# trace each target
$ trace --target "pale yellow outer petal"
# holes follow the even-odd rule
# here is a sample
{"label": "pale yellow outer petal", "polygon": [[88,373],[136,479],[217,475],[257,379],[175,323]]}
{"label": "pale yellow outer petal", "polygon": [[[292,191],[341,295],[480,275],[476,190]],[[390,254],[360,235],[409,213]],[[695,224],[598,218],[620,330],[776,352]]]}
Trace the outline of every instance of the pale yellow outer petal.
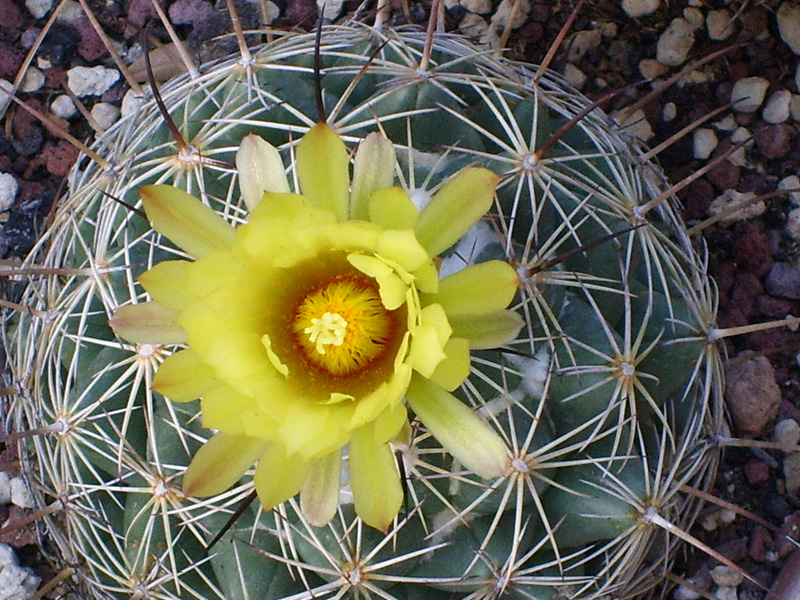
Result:
{"label": "pale yellow outer petal", "polygon": [[525,323],[516,311],[507,310],[486,315],[462,316],[458,315],[448,318],[453,330],[453,335],[468,339],[471,349],[487,349],[499,347],[515,339]]}
{"label": "pale yellow outer petal", "polygon": [[235,230],[221,217],[198,199],[180,189],[167,185],[150,185],[140,188],[139,192],[146,213],[154,228],[193,257],[200,258],[215,249],[224,249],[233,242]]}
{"label": "pale yellow outer petal", "polygon": [[404,394],[410,380],[412,370],[409,364],[399,362],[395,366],[394,372],[388,381],[380,385],[377,390],[359,400],[348,424],[348,429],[356,429],[375,419],[387,407],[391,407],[401,405],[400,401]]}
{"label": "pale yellow outer petal", "polygon": [[504,476],[510,464],[507,446],[500,436],[478,417],[472,410],[451,394],[423,377],[415,375],[412,380],[407,393],[408,403],[431,434],[441,443],[443,447],[466,467],[484,479],[492,479]]}
{"label": "pale yellow outer petal", "polygon": [[460,171],[443,185],[421,213],[415,229],[419,241],[432,256],[436,256],[451,246],[488,212],[492,205],[495,188],[500,178],[490,170],[483,168],[467,168]]}
{"label": "pale yellow outer petal", "polygon": [[280,442],[270,444],[259,460],[254,477],[254,482],[259,499],[267,511],[296,495],[302,488],[310,469],[310,463],[298,454],[287,455],[286,450]]}
{"label": "pale yellow outer petal", "polygon": [[410,358],[412,367],[425,377],[430,377],[440,362],[446,358],[444,347],[452,332],[447,316],[441,306],[436,303],[423,308],[420,315],[421,324],[413,329],[410,350]]}
{"label": "pale yellow outer petal", "polygon": [[386,532],[402,506],[403,494],[394,454],[388,444],[376,444],[372,425],[367,425],[353,432],[349,446],[350,481],[356,512],[366,524],[381,531]]}
{"label": "pale yellow outer petal", "polygon": [[279,425],[273,416],[265,414],[258,409],[258,405],[255,399],[239,392],[228,385],[223,384],[217,387],[210,388],[204,393],[200,403],[203,425],[208,428],[219,430],[229,434],[265,439],[271,439],[275,437]]}
{"label": "pale yellow outer petal", "polygon": [[213,370],[203,361],[201,356],[189,347],[167,357],[158,368],[151,385],[152,389],[160,393],[174,402],[187,402],[197,399],[215,382]]}
{"label": "pale yellow outer petal", "polygon": [[326,525],[334,516],[338,507],[341,483],[342,457],[341,448],[311,463],[308,475],[300,492],[300,502],[303,513],[308,521],[312,526],[319,527]]}
{"label": "pale yellow outer petal", "polygon": [[183,477],[183,491],[186,496],[205,497],[215,495],[223,492],[235,484],[266,450],[269,442],[262,440],[230,435],[221,432],[216,434],[197,451]]}
{"label": "pale yellow outer petal", "polygon": [[141,274],[138,279],[153,300],[162,306],[173,311],[180,311],[193,298],[189,284],[191,263],[181,260],[161,261],[147,271]]}
{"label": "pale yellow outer petal", "polygon": [[413,231],[409,229],[402,230],[390,230],[384,231],[378,236],[375,248],[378,255],[400,265],[404,269],[409,272],[415,271],[427,263],[431,262],[431,258],[417,240]]}
{"label": "pale yellow outer petal", "polygon": [[353,177],[351,195],[351,207],[350,218],[361,220],[371,219],[370,204],[370,198],[374,191],[391,187],[394,179],[395,166],[396,160],[394,144],[378,132],[372,132],[359,144],[354,160]]}
{"label": "pale yellow outer petal", "polygon": [[517,292],[519,281],[516,271],[507,263],[496,259],[462,269],[440,281],[438,294],[422,298],[423,304],[428,300],[441,304],[449,316],[458,315],[484,315],[501,311],[509,306]]}
{"label": "pale yellow outer petal", "polygon": [[116,309],[109,323],[116,335],[129,342],[144,344],[182,344],[187,342],[187,332],[176,323],[177,314],[163,307],[154,301],[142,303],[122,306]]}
{"label": "pale yellow outer petal", "polygon": [[303,137],[296,149],[297,171],[302,194],[316,207],[329,211],[335,215],[340,222],[346,220],[349,213],[349,190],[350,184],[348,151],[345,145],[339,137],[326,123],[322,122],[311,128]]}
{"label": "pale yellow outer petal", "polygon": [[413,229],[419,217],[419,212],[405,191],[399,187],[392,187],[387,189],[376,190],[369,199],[369,220],[387,230],[398,229]]}
{"label": "pale yellow outer petal", "polygon": [[446,390],[452,391],[458,387],[468,377],[470,370],[470,353],[468,340],[456,337],[451,337],[444,347],[445,359],[438,363],[434,371],[430,376],[429,379]]}
{"label": "pale yellow outer petal", "polygon": [[400,307],[406,300],[406,294],[409,288],[392,268],[383,261],[378,258],[361,254],[350,254],[347,258],[348,262],[354,267],[366,275],[375,279],[378,283],[381,300],[387,310],[394,310]]}
{"label": "pale yellow outer petal", "polygon": [[264,192],[290,192],[290,187],[286,177],[283,163],[277,150],[270,144],[257,135],[251,133],[244,137],[237,151],[235,159],[236,167],[239,174],[239,185],[244,203],[251,212],[261,200]]}

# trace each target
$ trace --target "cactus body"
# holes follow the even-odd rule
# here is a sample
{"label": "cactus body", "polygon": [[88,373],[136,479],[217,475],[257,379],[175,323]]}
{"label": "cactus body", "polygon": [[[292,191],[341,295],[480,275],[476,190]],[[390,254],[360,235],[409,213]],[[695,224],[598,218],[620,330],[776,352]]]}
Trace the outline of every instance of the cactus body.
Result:
{"label": "cactus body", "polygon": [[[109,173],[90,163],[73,173],[70,191],[30,261],[53,271],[28,279],[20,301],[32,311],[9,316],[6,332],[13,378],[20,391],[11,408],[14,428],[45,431],[21,445],[27,476],[39,505],[60,504],[44,524],[61,560],[76,569],[74,586],[87,598],[494,598],[531,599],[633,597],[648,592],[670,566],[676,542],[663,526],[689,527],[699,507],[683,486],[709,487],[717,460],[711,441],[722,429],[720,357],[707,335],[714,322],[715,293],[670,201],[649,205],[666,187],[660,174],[597,108],[580,117],[545,152],[537,152],[590,103],[550,73],[537,80],[526,67],[485,55],[458,38],[437,38],[428,70],[420,70],[424,38],[413,31],[379,33],[362,27],[328,28],[322,38],[323,69],[320,80],[329,123],[352,148],[371,131],[382,130],[397,147],[399,183],[416,199],[424,199],[444,178],[469,165],[485,166],[501,176],[495,209],[444,256],[442,274],[493,258],[510,262],[521,279],[513,307],[526,323],[516,340],[497,350],[485,331],[486,347],[473,350],[470,377],[455,393],[505,439],[512,459],[507,476],[488,483],[465,470],[421,427],[395,449],[407,475],[407,507],[385,535],[357,520],[345,486],[336,518],[322,529],[307,524],[295,499],[268,513],[253,503],[209,554],[203,549],[253,489],[249,477],[209,500],[183,496],[179,482],[190,459],[209,435],[197,418],[197,403],[174,404],[149,388],[156,367],[176,347],[125,343],[115,337],[107,321],[117,307],[146,299],[136,277],[159,261],[179,257],[181,253],[122,203],[139,207],[138,188],[167,182],[198,196],[233,225],[247,222],[247,210],[240,198],[233,156],[243,136],[253,131],[277,147],[288,165],[297,141],[317,121],[312,64],[314,36],[290,35],[257,50],[252,65],[232,59],[208,66],[196,81],[185,77],[164,86],[160,93],[189,147],[179,150],[152,103],[108,132],[95,146],[115,167]],[[468,314],[452,321],[455,330],[473,327]]]}

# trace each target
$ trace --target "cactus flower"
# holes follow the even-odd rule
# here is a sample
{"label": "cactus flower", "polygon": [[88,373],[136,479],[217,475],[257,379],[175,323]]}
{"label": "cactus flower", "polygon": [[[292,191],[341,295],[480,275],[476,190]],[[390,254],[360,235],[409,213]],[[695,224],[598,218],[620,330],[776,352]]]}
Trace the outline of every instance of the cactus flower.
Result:
{"label": "cactus flower", "polygon": [[519,284],[514,269],[503,261],[479,262],[440,280],[436,260],[490,209],[498,176],[484,168],[465,168],[446,181],[420,212],[402,188],[393,186],[395,162],[393,145],[380,135],[371,133],[360,145],[354,159],[351,182],[348,148],[327,124],[313,126],[296,147],[294,167],[301,192],[292,194],[279,155],[273,147],[253,134],[243,140],[236,158],[241,193],[250,213],[247,223],[235,228],[199,200],[172,186],[154,185],[140,189],[144,209],[155,230],[170,239],[192,259],[159,262],[138,279],[153,301],[119,307],[110,321],[117,335],[134,343],[186,345],[165,359],[154,376],[152,388],[176,403],[199,399],[203,426],[217,431],[194,456],[183,480],[186,495],[206,496],[224,492],[257,462],[253,484],[267,510],[300,493],[301,507],[311,524],[322,525],[332,518],[340,496],[343,455],[357,513],[367,524],[385,531],[402,505],[402,491],[391,445],[408,431],[408,407],[443,446],[466,467],[485,479],[502,476],[508,467],[507,447],[500,437],[452,393],[469,374],[470,349],[493,347],[515,338],[522,324],[518,314],[507,309]]}

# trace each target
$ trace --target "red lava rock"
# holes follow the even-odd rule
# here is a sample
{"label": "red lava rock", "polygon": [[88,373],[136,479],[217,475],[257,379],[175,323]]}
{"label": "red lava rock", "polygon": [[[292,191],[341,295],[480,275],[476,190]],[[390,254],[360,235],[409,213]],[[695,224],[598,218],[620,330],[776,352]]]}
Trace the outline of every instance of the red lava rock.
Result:
{"label": "red lava rock", "polygon": [[762,129],[756,133],[755,138],[756,145],[766,159],[777,159],[785,157],[791,150],[793,141],[795,134],[793,127],[786,123],[779,123]]}
{"label": "red lava rock", "polygon": [[735,240],[732,246],[732,255],[736,263],[742,270],[753,274],[757,277],[762,277],[770,271],[773,262],[769,236],[763,232],[749,226],[746,231]]}
{"label": "red lava rock", "polygon": [[704,178],[700,178],[689,185],[685,197],[684,204],[686,208],[686,218],[691,220],[694,219],[702,219],[706,217],[708,213],[708,207],[713,200],[717,195],[712,184]]}
{"label": "red lava rock", "polygon": [[771,16],[767,11],[760,8],[755,8],[751,11],[747,11],[741,15],[741,24],[742,28],[736,41],[743,42],[752,40],[763,33],[767,29]]}
{"label": "red lava rock", "polygon": [[[741,169],[727,160],[723,160],[713,168],[706,174],[706,179],[720,189],[736,189],[741,175]],[[713,156],[715,157],[731,148],[731,142],[724,138],[720,143]]]}
{"label": "red lava rock", "polygon": [[[125,28],[124,37],[129,38],[138,35],[144,25],[150,18],[158,21],[158,15],[150,0],[131,0],[128,9],[127,20],[134,25]],[[158,0],[163,8],[164,0]]]}
{"label": "red lava rock", "polygon": [[317,5],[314,0],[295,0],[287,5],[283,18],[289,25],[302,25],[311,26],[316,20],[317,16]]}
{"label": "red lava rock", "polygon": [[726,382],[725,397],[734,425],[740,434],[757,437],[762,434],[770,422],[777,416],[781,400],[781,392],[775,380],[775,370],[764,355],[739,361],[731,361],[726,370]]}
{"label": "red lava rock", "polygon": [[20,48],[6,42],[0,41],[0,77],[12,81],[19,70],[24,60],[25,52]]}
{"label": "red lava rock", "polygon": [[204,0],[178,0],[169,7],[169,15],[173,24],[193,24],[198,21],[201,21],[209,17],[213,11],[212,5],[208,2]]}
{"label": "red lava rock", "polygon": [[737,538],[728,540],[718,545],[715,550],[733,562],[738,563],[747,557],[748,551],[746,538]]}
{"label": "red lava rock", "polygon": [[47,169],[51,174],[59,176],[66,176],[76,161],[79,153],[72,145],[67,142],[62,141],[54,145],[47,144],[43,150],[41,156],[45,163]]}
{"label": "red lava rock", "polygon": [[800,303],[781,298],[777,298],[766,294],[759,296],[756,300],[756,305],[761,315],[775,319],[781,319],[791,314],[800,316]]}
{"label": "red lava rock", "polygon": [[[35,523],[31,522],[21,527],[8,529],[3,535],[0,535],[0,542],[8,544],[16,548],[28,545],[37,544],[38,540],[35,529]],[[11,505],[9,509],[8,523],[5,523],[6,528],[16,522],[20,522],[31,514],[31,510]]]}
{"label": "red lava rock", "polygon": [[748,482],[752,485],[754,485],[767,482],[770,477],[769,467],[763,462],[755,459],[746,463],[744,467],[744,472]]}
{"label": "red lava rock", "polygon": [[9,29],[17,29],[21,27],[23,23],[23,16],[18,5],[13,2],[13,0],[0,0],[0,25]]}
{"label": "red lava rock", "polygon": [[764,563],[766,551],[773,547],[773,541],[769,531],[764,527],[760,525],[755,527],[752,533],[748,550],[749,557],[755,561]]}
{"label": "red lava rock", "polygon": [[752,273],[744,272],[737,276],[731,296],[731,302],[735,306],[747,316],[752,317],[758,313],[756,306],[756,298],[763,294],[764,289],[759,278]]}
{"label": "red lava rock", "polygon": [[97,62],[101,57],[105,56],[108,52],[100,37],[88,19],[79,19],[73,25],[80,36],[80,40],[77,47],[78,54],[85,60],[91,62]]}
{"label": "red lava rock", "polygon": [[796,544],[791,540],[800,540],[800,514],[794,513],[785,518],[780,528],[780,532],[775,539],[775,548],[781,558],[788,556],[793,550],[797,548]]}

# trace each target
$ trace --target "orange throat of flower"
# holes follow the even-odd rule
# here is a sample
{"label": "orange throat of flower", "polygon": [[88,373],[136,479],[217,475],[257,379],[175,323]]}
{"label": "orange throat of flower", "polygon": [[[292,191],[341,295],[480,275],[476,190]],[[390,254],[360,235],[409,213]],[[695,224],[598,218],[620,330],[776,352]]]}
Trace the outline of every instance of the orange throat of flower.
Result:
{"label": "orange throat of flower", "polygon": [[383,306],[376,283],[372,279],[353,272],[336,275],[309,289],[303,294],[290,319],[291,336],[295,346],[304,363],[318,373],[337,379],[359,376],[378,364],[382,364],[392,350],[396,350],[399,325],[402,311],[389,311]]}

